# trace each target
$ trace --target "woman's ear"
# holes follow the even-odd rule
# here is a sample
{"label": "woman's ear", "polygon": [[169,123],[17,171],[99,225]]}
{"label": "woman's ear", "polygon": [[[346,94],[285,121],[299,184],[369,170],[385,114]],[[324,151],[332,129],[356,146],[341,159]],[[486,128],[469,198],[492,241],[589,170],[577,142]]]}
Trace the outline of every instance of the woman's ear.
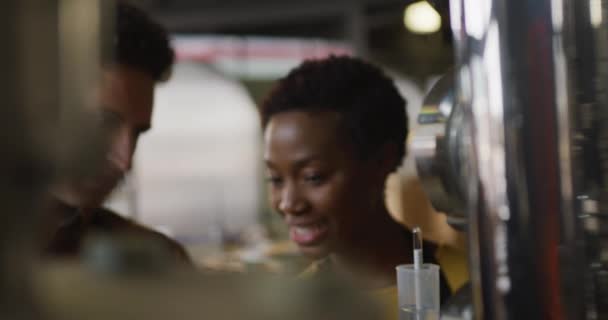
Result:
{"label": "woman's ear", "polygon": [[378,151],[375,157],[375,164],[379,170],[385,178],[397,168],[401,164],[401,160],[398,156],[398,148],[396,144],[392,143],[385,143]]}

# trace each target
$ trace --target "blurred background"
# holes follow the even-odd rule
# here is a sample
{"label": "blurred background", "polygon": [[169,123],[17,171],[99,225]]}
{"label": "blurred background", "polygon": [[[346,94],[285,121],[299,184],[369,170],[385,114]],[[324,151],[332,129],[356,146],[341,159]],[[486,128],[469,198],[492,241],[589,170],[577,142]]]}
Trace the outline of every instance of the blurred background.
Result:
{"label": "blurred background", "polygon": [[[157,90],[152,130],[142,138],[137,150],[133,173],[108,201],[110,207],[183,243],[198,264],[210,267],[242,269],[252,265],[261,265],[266,268],[290,268],[280,261],[297,261],[297,254],[286,238],[286,233],[279,218],[267,205],[263,164],[261,160],[261,134],[256,108],[275,81],[305,59],[347,54],[366,58],[381,66],[392,77],[408,102],[411,129],[416,131],[416,119],[420,111],[423,97],[436,78],[450,68],[453,58],[447,14],[440,14],[425,1],[391,0],[280,1],[276,0],[148,0],[135,2],[169,29],[178,59],[170,81],[161,85]],[[410,192],[411,199],[403,199],[404,188],[412,188],[414,164],[408,156],[399,173],[389,179],[387,194],[390,209],[397,219],[402,220],[405,212],[431,210],[420,188],[415,186],[418,194]],[[420,204],[412,204],[410,200],[417,198]]]}

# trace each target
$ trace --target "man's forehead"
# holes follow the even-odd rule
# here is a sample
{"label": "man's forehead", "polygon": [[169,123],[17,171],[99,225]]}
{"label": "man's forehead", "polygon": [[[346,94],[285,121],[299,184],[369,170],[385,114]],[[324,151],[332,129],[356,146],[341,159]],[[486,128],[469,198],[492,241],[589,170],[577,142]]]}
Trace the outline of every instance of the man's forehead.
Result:
{"label": "man's forehead", "polygon": [[109,87],[115,90],[118,89],[136,89],[143,90],[141,89],[149,90],[150,88],[154,88],[155,82],[151,76],[144,72],[137,69],[122,65],[116,65],[112,66],[102,68],[101,88]]}
{"label": "man's forehead", "polygon": [[110,109],[115,112],[124,112],[131,113],[145,117],[149,117],[149,115],[152,111],[154,92],[154,80],[146,74],[137,70],[128,67],[116,66],[117,67],[104,68],[99,93],[99,104],[106,109]]}

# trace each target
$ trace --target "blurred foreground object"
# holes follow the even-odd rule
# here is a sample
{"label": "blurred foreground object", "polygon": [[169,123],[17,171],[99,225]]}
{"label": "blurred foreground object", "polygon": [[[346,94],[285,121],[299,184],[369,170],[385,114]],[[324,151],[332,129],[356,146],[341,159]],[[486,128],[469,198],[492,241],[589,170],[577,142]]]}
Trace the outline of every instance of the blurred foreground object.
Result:
{"label": "blurred foreground object", "polygon": [[[2,2],[0,33],[5,44],[0,54],[2,74],[0,82],[0,147],[3,151],[0,167],[2,179],[0,183],[0,203],[2,211],[2,230],[0,237],[0,319],[39,319],[43,318],[33,299],[30,288],[30,272],[32,268],[34,231],[41,219],[40,213],[42,198],[55,168],[62,170],[73,165],[61,162],[79,146],[84,147],[79,139],[88,136],[91,126],[76,110],[86,105],[85,97],[95,83],[103,44],[101,37],[102,23],[107,1],[72,1],[16,0]],[[93,154],[94,140],[90,140],[83,154]]]}
{"label": "blurred foreground object", "polygon": [[153,268],[145,271],[140,268],[127,267],[119,260],[105,256],[114,263],[98,265],[55,264],[46,266],[37,276],[37,295],[42,298],[43,306],[53,318],[66,320],[139,319],[157,320],[176,319],[184,320],[205,318],[214,319],[257,319],[261,320],[300,319],[341,319],[370,320],[379,318],[376,307],[364,297],[340,283],[327,278],[322,281],[296,280],[276,276],[266,277],[255,275],[203,275],[188,269],[173,269]]}

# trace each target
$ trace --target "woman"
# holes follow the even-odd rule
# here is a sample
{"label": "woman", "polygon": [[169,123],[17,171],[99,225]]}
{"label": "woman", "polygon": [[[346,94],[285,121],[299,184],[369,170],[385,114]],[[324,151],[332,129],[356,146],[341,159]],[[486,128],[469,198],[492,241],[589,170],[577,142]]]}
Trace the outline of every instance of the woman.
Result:
{"label": "woman", "polygon": [[[290,237],[298,246],[302,253],[318,261],[307,271],[308,276],[325,272],[356,281],[357,285],[369,290],[384,303],[391,318],[397,319],[397,297],[395,265],[411,263],[412,241],[410,232],[392,219],[385,205],[384,190],[387,176],[398,168],[405,153],[405,140],[408,130],[404,99],[399,94],[392,81],[377,68],[356,58],[346,57],[331,57],[326,59],[307,61],[292,71],[278,83],[259,109],[264,131],[264,156],[267,168],[270,201],[274,209],[283,217],[289,228]],[[428,244],[426,262],[434,262],[432,248]],[[442,297],[450,293],[442,280]]]}

